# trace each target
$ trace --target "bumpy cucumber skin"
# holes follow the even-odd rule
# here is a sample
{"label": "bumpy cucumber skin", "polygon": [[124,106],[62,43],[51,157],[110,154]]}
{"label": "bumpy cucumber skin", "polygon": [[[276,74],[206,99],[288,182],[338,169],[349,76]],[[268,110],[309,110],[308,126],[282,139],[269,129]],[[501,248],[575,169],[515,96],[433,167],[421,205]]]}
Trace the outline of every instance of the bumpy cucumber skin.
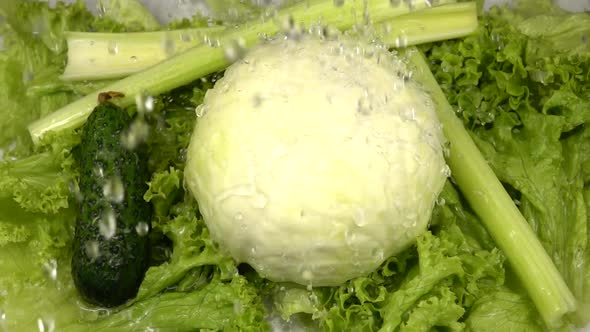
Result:
{"label": "bumpy cucumber skin", "polygon": [[[121,145],[121,136],[130,125],[131,119],[127,113],[111,103],[105,102],[96,107],[89,117],[82,131],[79,157],[80,167],[80,178],[79,185],[81,197],[80,211],[76,224],[72,263],[72,274],[75,285],[82,297],[89,303],[107,307],[117,306],[136,296],[139,287],[147,270],[149,257],[149,235],[136,229],[137,225],[143,222],[151,229],[151,205],[143,199],[149,179],[146,158],[139,149],[130,150]],[[124,193],[122,200],[117,201],[105,196],[103,192],[106,182],[115,178],[123,183]],[[114,236],[108,239],[101,233],[99,224],[108,212],[115,215],[116,221],[116,230]]]}

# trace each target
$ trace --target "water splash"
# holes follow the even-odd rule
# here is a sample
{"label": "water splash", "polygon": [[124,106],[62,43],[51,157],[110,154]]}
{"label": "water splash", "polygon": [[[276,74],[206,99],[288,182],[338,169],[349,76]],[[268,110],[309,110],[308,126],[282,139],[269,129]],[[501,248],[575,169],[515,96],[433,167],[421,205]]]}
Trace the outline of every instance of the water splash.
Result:
{"label": "water splash", "polygon": [[109,240],[114,237],[117,227],[117,223],[115,213],[112,209],[107,209],[109,210],[105,211],[99,220],[98,224],[99,228],[99,232],[105,239]]}
{"label": "water splash", "polygon": [[57,279],[58,271],[58,265],[56,260],[55,259],[51,259],[43,264],[43,267],[45,275],[50,279],[54,281]]}
{"label": "water splash", "polygon": [[103,187],[103,194],[105,198],[114,203],[120,203],[123,201],[125,193],[125,189],[120,177],[116,176],[107,180]]}
{"label": "water splash", "polygon": [[145,222],[140,222],[136,225],[135,229],[138,235],[142,237],[148,234],[149,230],[149,225]]}
{"label": "water splash", "polygon": [[38,332],[54,332],[55,330],[55,321],[52,319],[48,319],[38,318],[37,321]]}
{"label": "water splash", "polygon": [[89,258],[94,259],[98,258],[100,255],[99,245],[97,241],[87,241],[85,244],[85,249],[86,253]]}
{"label": "water splash", "polygon": [[118,45],[117,43],[113,41],[109,41],[107,46],[107,50],[110,55],[117,55],[119,51]]}

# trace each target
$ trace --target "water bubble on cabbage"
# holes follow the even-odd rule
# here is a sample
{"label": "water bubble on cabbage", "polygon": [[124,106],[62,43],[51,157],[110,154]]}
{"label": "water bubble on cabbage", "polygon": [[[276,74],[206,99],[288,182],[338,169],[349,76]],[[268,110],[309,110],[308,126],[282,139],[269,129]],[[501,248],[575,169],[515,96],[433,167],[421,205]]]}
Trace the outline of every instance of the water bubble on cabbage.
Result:
{"label": "water bubble on cabbage", "polygon": [[353,218],[354,223],[359,227],[363,227],[367,225],[368,223],[368,221],[366,217],[364,209],[360,208],[359,208],[354,211]]}
{"label": "water bubble on cabbage", "polygon": [[103,186],[103,194],[105,198],[114,203],[120,203],[123,201],[125,193],[125,189],[122,182],[120,177],[114,176],[106,181],[106,182]]}
{"label": "water bubble on cabbage", "polygon": [[255,194],[252,198],[252,206],[260,209],[265,208],[268,202],[268,198],[265,194],[259,193],[260,194]]}
{"label": "water bubble on cabbage", "polygon": [[108,240],[114,237],[117,227],[117,223],[115,213],[112,209],[107,209],[103,214],[99,220],[98,224],[99,228],[99,232],[104,238]]}

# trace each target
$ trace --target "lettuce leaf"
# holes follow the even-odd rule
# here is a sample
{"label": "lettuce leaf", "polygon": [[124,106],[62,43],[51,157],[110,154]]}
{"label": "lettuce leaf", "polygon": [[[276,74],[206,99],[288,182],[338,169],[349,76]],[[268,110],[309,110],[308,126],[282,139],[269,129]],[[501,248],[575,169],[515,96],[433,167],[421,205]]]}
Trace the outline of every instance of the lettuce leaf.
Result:
{"label": "lettuce leaf", "polygon": [[[558,10],[539,16],[529,16],[519,13],[531,13],[521,6],[513,10],[495,8],[485,17],[477,33],[460,41],[451,41],[426,47],[432,69],[449,99],[472,133],[473,138],[497,175],[509,191],[583,308],[590,302],[590,222],[585,194],[588,187],[588,163],[590,144],[588,129],[590,122],[590,54],[586,40],[590,24],[589,13],[568,14]],[[582,309],[573,320],[581,323],[590,321],[590,315]],[[522,2],[523,6],[531,6],[530,2]]]}

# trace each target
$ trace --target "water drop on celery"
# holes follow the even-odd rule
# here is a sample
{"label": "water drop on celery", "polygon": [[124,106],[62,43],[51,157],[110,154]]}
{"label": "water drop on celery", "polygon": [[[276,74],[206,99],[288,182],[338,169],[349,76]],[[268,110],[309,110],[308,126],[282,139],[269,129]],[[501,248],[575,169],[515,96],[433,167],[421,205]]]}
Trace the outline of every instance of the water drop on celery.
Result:
{"label": "water drop on celery", "polygon": [[109,41],[107,46],[108,52],[110,55],[114,55],[118,54],[119,48],[118,50],[118,45],[117,43],[113,41]]}
{"label": "water drop on celery", "polygon": [[99,220],[98,223],[99,228],[99,232],[104,238],[108,240],[114,237],[115,233],[116,233],[117,225],[115,213],[112,209],[105,211]]}
{"label": "water drop on celery", "polygon": [[137,234],[142,237],[148,234],[149,230],[149,225],[145,222],[140,222],[136,225],[135,229]]}
{"label": "water drop on celery", "polygon": [[188,33],[182,33],[180,37],[183,42],[191,42],[193,39],[193,37]]}
{"label": "water drop on celery", "polygon": [[166,55],[170,56],[176,53],[176,44],[175,42],[170,35],[167,34],[166,33],[162,39],[162,43],[161,46],[164,51]]}
{"label": "water drop on celery", "polygon": [[103,193],[104,197],[114,203],[121,203],[124,198],[125,190],[122,182],[120,177],[116,176],[107,180],[103,187]]}
{"label": "water drop on celery", "polygon": [[155,102],[154,98],[150,95],[148,95],[144,93],[140,93],[136,95],[135,100],[136,106],[139,113],[148,113],[153,111],[154,110]]}
{"label": "water drop on celery", "polygon": [[397,36],[394,42],[395,47],[398,48],[402,48],[408,45],[408,40],[407,35]]}
{"label": "water drop on celery", "polygon": [[224,52],[225,58],[230,62],[234,62],[242,58],[245,54],[245,50],[243,41],[238,40],[236,41],[229,42],[231,43],[225,47]]}
{"label": "water drop on celery", "polygon": [[136,63],[138,61],[138,57],[136,56],[132,56],[128,59],[133,63]]}

